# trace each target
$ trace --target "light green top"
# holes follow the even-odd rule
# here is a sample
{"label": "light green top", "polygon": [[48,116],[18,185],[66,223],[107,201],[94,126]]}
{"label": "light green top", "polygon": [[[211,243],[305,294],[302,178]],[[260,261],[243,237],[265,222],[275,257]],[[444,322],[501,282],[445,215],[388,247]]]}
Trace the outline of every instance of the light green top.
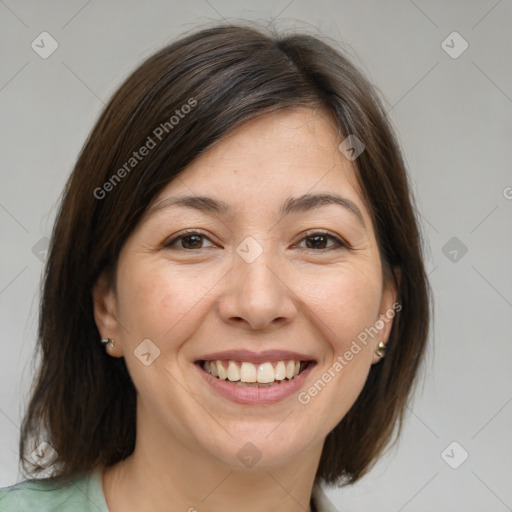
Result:
{"label": "light green top", "polygon": [[[103,491],[102,482],[102,469],[98,468],[92,471],[76,477],[73,481],[64,486],[56,484],[42,482],[35,480],[27,480],[11,486],[0,489],[0,512],[109,512]],[[329,500],[320,486],[314,486],[312,497],[317,512],[338,512]]]}

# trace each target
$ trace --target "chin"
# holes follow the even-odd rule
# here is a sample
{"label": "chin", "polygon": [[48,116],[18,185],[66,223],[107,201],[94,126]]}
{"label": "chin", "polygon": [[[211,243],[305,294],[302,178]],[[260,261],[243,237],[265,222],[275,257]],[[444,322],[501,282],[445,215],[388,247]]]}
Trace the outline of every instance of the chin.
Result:
{"label": "chin", "polygon": [[[316,444],[310,432],[290,428],[290,424],[286,429],[279,426],[279,422],[266,422],[263,429],[260,423],[256,429],[254,424],[247,424],[239,425],[235,434],[230,430],[234,437],[223,436],[223,442],[216,443],[210,442],[204,445],[205,450],[209,451],[212,456],[220,460],[232,470],[260,468],[259,469],[276,467],[287,464],[304,455],[308,448]],[[324,439],[319,438],[318,442]]]}

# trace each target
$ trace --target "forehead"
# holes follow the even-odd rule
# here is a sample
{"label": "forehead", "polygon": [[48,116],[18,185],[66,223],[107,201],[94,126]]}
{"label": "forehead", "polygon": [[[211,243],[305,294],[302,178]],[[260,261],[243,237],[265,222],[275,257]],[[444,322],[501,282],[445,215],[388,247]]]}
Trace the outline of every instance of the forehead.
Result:
{"label": "forehead", "polygon": [[260,192],[268,199],[284,195],[294,195],[329,189],[360,198],[355,169],[337,148],[342,139],[331,116],[325,110],[297,109],[292,111],[279,111],[263,115],[247,122],[233,131],[192,162],[187,168],[160,193],[159,198],[179,192],[212,193],[221,194],[228,197],[233,202],[241,201]]}

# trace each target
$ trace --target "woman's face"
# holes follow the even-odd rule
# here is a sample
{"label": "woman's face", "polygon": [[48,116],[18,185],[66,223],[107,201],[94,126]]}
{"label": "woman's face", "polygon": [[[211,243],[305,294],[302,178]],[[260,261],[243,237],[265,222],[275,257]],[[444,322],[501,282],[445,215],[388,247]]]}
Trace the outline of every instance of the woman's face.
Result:
{"label": "woman's face", "polygon": [[[396,288],[383,282],[377,242],[368,211],[358,191],[353,164],[337,149],[341,141],[326,113],[303,109],[264,115],[244,125],[201,156],[165,188],[125,244],[118,260],[117,289],[95,288],[95,315],[101,334],[117,340],[112,356],[124,357],[138,394],[138,440],[144,432],[176,442],[185,450],[233,466],[251,465],[270,466],[297,460],[306,453],[317,453],[325,438],[352,406],[364,385],[371,365],[380,360],[374,353],[380,340],[386,342],[391,326],[390,313],[396,298]],[[207,361],[212,374],[202,364]]]}

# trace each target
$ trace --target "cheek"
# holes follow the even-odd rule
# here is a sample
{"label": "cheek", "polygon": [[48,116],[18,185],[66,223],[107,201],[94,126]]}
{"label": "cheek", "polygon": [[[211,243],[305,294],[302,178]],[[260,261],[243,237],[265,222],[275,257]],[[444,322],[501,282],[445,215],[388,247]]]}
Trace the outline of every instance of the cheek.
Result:
{"label": "cheek", "polygon": [[[138,266],[134,264],[125,267],[118,277],[118,294],[121,299],[119,303],[119,322],[122,327],[123,347],[124,356],[131,376],[138,391],[145,401],[151,402],[155,389],[166,389],[174,383],[167,371],[173,371],[177,362],[176,355],[184,341],[189,338],[197,327],[197,315],[201,310],[201,299],[214,284],[202,278],[204,273],[196,272],[192,273],[173,270],[159,262],[152,264],[145,263]],[[157,356],[148,367],[137,357],[144,352],[138,347],[148,347],[140,344],[148,338],[157,348]]]}
{"label": "cheek", "polygon": [[223,276],[222,271],[205,271],[195,267],[194,271],[171,268],[166,261],[152,264],[132,265],[119,275],[119,295],[122,299],[119,310],[120,320],[124,329],[127,343],[132,351],[146,338],[151,339],[161,351],[162,361],[168,356],[169,360],[166,364],[172,365],[175,353],[184,341],[194,334],[198,327],[198,318],[203,317],[208,303],[207,296]]}
{"label": "cheek", "polygon": [[305,303],[309,306],[314,307],[315,312],[328,328],[326,334],[336,352],[343,351],[366,328],[373,324],[378,318],[381,296],[381,285],[380,276],[371,268],[360,268],[352,267],[328,275],[316,280],[316,285],[304,288]]}
{"label": "cheek", "polygon": [[[369,269],[365,272],[360,269],[352,271],[340,272],[331,276],[325,283],[323,294],[317,293],[309,295],[310,304],[316,303],[314,312],[321,321],[316,324],[323,326],[324,342],[329,345],[329,354],[325,353],[325,360],[322,360],[315,380],[299,394],[298,401],[309,413],[307,418],[319,418],[322,431],[325,435],[339,423],[353,405],[364,386],[371,366],[373,351],[369,336],[365,335],[365,329],[373,325],[378,318],[381,295],[380,276]],[[367,336],[367,342],[361,342],[360,334]]]}

